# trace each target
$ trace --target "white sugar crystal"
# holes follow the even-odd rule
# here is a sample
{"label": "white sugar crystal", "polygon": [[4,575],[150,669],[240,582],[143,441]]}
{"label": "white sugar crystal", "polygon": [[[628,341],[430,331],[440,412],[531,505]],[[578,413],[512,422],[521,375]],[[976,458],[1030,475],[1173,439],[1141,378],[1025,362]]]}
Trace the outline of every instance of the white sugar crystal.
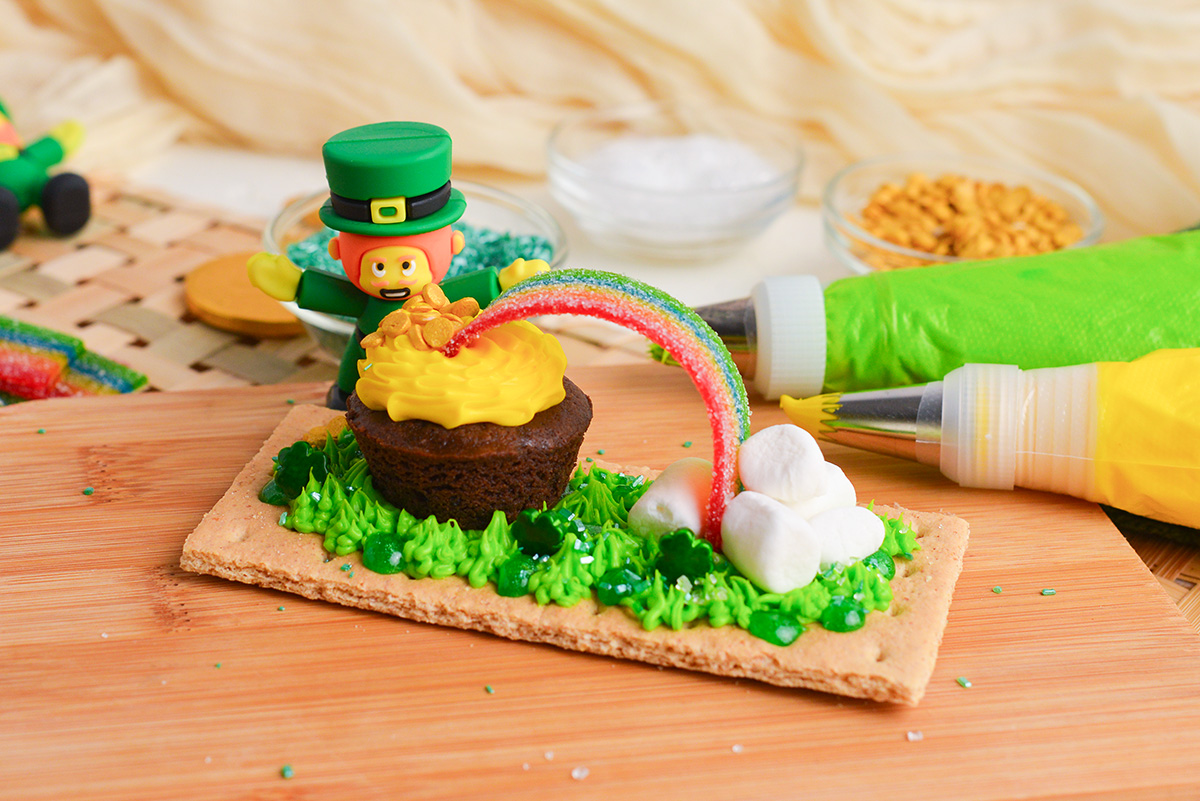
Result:
{"label": "white sugar crystal", "polygon": [[771,180],[776,172],[769,163],[748,146],[738,141],[709,134],[692,134],[683,136],[652,136],[630,135],[617,138],[601,146],[580,161],[583,166],[605,176],[614,183],[643,190],[688,193],[713,189],[722,190],[748,188]]}
{"label": "white sugar crystal", "polygon": [[778,171],[749,146],[736,140],[707,134],[692,134],[683,136],[652,136],[630,135],[614,139],[579,160],[580,166],[594,176],[583,190],[598,213],[635,224],[660,228],[660,237],[669,238],[676,227],[689,231],[699,226],[727,225],[734,223],[779,199]]}

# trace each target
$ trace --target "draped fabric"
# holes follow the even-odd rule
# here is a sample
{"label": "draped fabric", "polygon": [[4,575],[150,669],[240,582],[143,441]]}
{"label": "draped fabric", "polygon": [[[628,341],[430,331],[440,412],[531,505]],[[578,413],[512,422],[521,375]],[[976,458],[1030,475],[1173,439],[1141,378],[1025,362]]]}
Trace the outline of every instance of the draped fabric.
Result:
{"label": "draped fabric", "polygon": [[76,168],[128,169],[177,141],[210,142],[315,158],[324,139],[341,128],[384,119],[417,119],[441,124],[454,136],[456,164],[531,176],[544,173],[546,136],[555,124],[576,110],[655,98],[736,106],[790,127],[808,152],[801,201],[813,202],[832,172],[857,159],[901,151],[959,152],[1036,165],[1075,180],[1095,196],[1109,219],[1109,239],[1171,230],[1200,222],[1200,5],[1166,0],[397,0],[334,3],[298,0],[0,0],[0,93],[26,138],[69,116],[84,121],[90,136],[74,162]]}

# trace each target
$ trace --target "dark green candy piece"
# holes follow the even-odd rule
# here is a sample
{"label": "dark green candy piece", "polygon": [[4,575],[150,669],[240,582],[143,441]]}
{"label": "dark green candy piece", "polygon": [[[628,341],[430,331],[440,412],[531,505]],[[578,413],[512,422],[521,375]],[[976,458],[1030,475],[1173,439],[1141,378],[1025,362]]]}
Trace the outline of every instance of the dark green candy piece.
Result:
{"label": "dark green candy piece", "polygon": [[749,633],[772,644],[779,646],[787,646],[796,640],[805,629],[802,623],[795,617],[779,611],[767,610],[758,610],[751,613],[748,626]]}
{"label": "dark green candy piece", "polygon": [[615,568],[603,574],[597,584],[597,593],[599,601],[603,604],[609,606],[617,605],[625,598],[641,594],[649,588],[650,584],[649,580],[626,568]]}
{"label": "dark green candy piece", "polygon": [[297,497],[308,482],[310,475],[318,482],[323,482],[329,472],[328,458],[323,450],[314,450],[307,442],[300,441],[282,449],[276,458],[274,481],[280,492],[290,499]]}
{"label": "dark green candy piece", "polygon": [[399,536],[389,533],[379,533],[368,536],[365,540],[363,546],[363,565],[371,571],[382,574],[392,574],[402,572],[406,566],[406,561],[403,554],[403,540]]}
{"label": "dark green candy piece", "polygon": [[862,627],[865,623],[867,611],[863,605],[849,596],[834,595],[829,604],[822,612],[820,619],[821,625],[828,630],[838,632],[854,631]]}
{"label": "dark green candy piece", "polygon": [[530,578],[536,569],[536,564],[531,558],[521,553],[516,553],[499,567],[497,575],[497,594],[506,597],[519,597],[528,594],[528,590]]}
{"label": "dark green candy piece", "polygon": [[656,564],[657,569],[667,584],[674,584],[681,575],[693,580],[701,578],[712,571],[714,562],[712,545],[707,541],[699,539],[689,529],[679,529],[663,536],[659,542],[660,556]]}
{"label": "dark green candy piece", "polygon": [[260,490],[259,499],[263,502],[271,505],[280,506],[287,506],[290,499],[287,495],[281,491],[273,478]]}
{"label": "dark green candy piece", "polygon": [[521,552],[527,556],[534,558],[553,555],[561,547],[567,533],[574,533],[577,537],[585,533],[585,526],[576,516],[565,510],[540,511],[536,510],[524,510],[517,517],[511,527],[510,532],[516,541]]}
{"label": "dark green candy piece", "polygon": [[895,565],[893,557],[889,555],[885,550],[881,549],[864,558],[862,562],[868,567],[875,570],[890,581],[895,576]]}

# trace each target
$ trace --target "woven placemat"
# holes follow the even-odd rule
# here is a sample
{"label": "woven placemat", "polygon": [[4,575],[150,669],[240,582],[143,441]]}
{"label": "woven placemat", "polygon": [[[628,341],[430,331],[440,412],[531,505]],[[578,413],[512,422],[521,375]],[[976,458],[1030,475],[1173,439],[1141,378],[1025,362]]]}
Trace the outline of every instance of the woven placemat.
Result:
{"label": "woven placemat", "polygon": [[[262,339],[221,331],[195,319],[186,309],[183,281],[188,272],[217,256],[259,249],[264,220],[180,200],[160,191],[130,186],[118,180],[92,176],[93,217],[80,234],[64,239],[24,234],[0,258],[0,314],[74,335],[90,349],[147,374],[150,391],[162,391],[334,380],[337,362],[306,335],[283,339]],[[1113,520],[1194,626],[1200,631],[1200,550],[1186,538],[1169,539],[1149,521],[1129,515],[1115,515]],[[647,360],[646,340],[621,328],[601,322],[567,317],[538,320],[558,335],[572,365],[620,365]]]}
{"label": "woven placemat", "polygon": [[[308,335],[282,339],[263,339],[218,330],[196,319],[185,306],[184,277],[193,269],[220,255],[259,250],[264,220],[187,202],[156,191],[92,177],[93,211],[91,222],[77,235],[63,239],[33,234],[20,236],[6,252],[0,253],[0,314],[77,336],[87,348],[147,374],[150,391],[158,391],[333,380],[337,369],[336,358],[322,351]],[[623,329],[570,318],[552,320],[550,327],[560,334],[570,362],[578,365],[617,364],[646,359],[645,341]]]}

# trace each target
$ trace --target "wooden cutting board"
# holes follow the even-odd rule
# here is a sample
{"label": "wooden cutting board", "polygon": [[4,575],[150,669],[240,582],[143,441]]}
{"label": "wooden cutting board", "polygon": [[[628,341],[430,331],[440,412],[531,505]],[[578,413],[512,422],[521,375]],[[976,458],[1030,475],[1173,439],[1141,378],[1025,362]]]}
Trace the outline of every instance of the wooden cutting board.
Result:
{"label": "wooden cutting board", "polygon": [[[829,449],[866,498],[958,514],[971,521],[971,541],[931,686],[919,708],[900,708],[613,660],[414,623],[182,572],[177,559],[188,534],[288,409],[288,400],[319,403],[324,387],[296,385],[28,403],[0,410],[0,577],[0,788],[12,799],[679,798],[847,798],[1139,798],[1194,794],[1200,773],[1200,639],[1097,506],[1043,493],[960,490],[927,468],[850,450]],[[571,371],[597,407],[583,455],[605,449],[605,459],[660,467],[683,455],[706,455],[711,445],[705,412],[685,376],[675,368],[651,366]],[[755,408],[754,429],[786,420],[771,404]]]}

